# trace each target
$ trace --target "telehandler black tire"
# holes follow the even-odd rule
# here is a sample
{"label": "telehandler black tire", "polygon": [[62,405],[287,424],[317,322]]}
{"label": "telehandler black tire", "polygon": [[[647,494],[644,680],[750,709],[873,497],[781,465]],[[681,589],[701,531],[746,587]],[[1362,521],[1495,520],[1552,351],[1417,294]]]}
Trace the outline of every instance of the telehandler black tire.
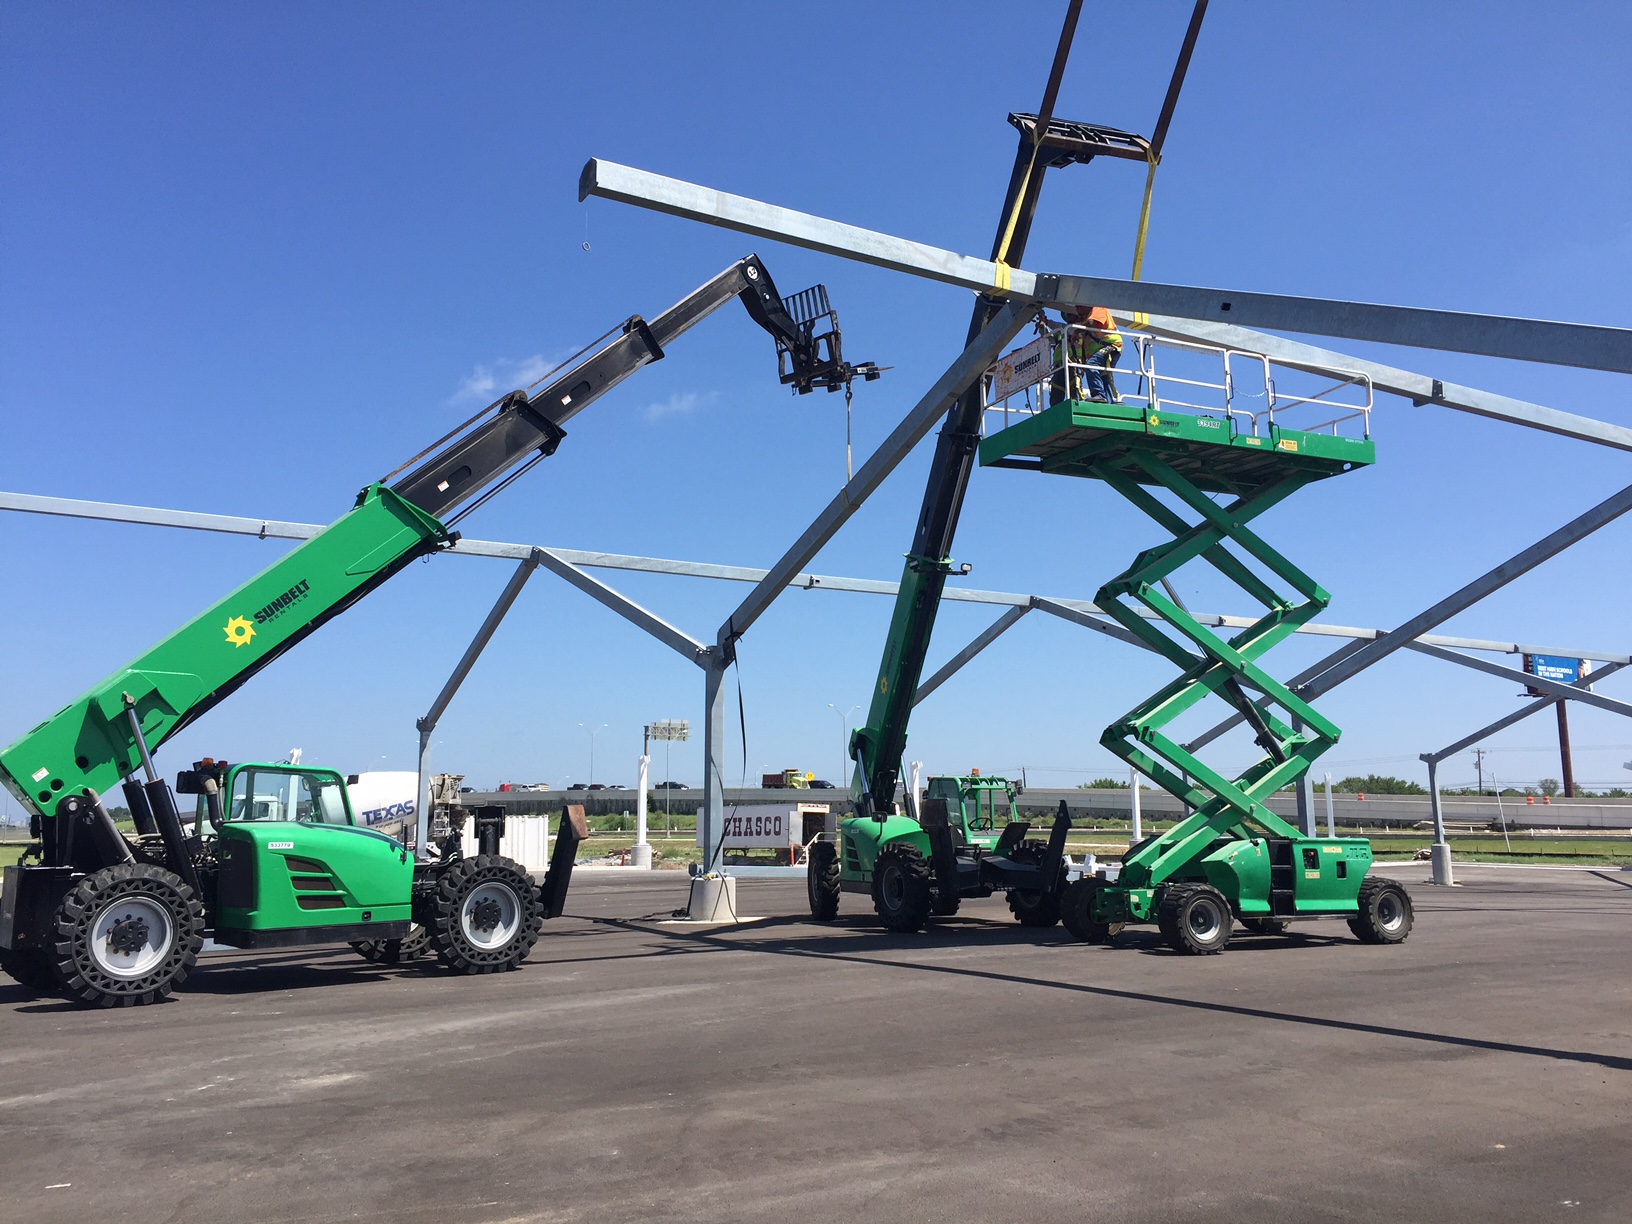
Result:
{"label": "telehandler black tire", "polygon": [[[350,946],[369,962],[392,964],[410,962],[435,953],[429,930],[417,922],[411,925],[409,934],[400,941],[382,940],[367,940],[353,942]],[[400,943],[393,956],[389,945],[394,942]]]}
{"label": "telehandler black tire", "polygon": [[[1061,898],[1065,888],[1065,867],[1062,861],[1053,887],[1037,890],[1010,889],[1007,893],[1007,901],[1012,914],[1023,926],[1041,929],[1050,928],[1060,921],[1061,913]],[[1041,866],[1047,854],[1046,844],[1035,841],[1026,841],[1012,853],[1011,858],[1018,863],[1029,863]]]}
{"label": "telehandler black tire", "polygon": [[924,927],[931,912],[933,901],[929,865],[915,846],[896,843],[881,850],[874,864],[872,894],[876,912],[886,928],[899,933],[916,932]]}
{"label": "telehandler black tire", "polygon": [[438,878],[432,904],[430,935],[440,964],[459,972],[477,974],[512,971],[525,960],[541,931],[542,911],[537,888],[524,868],[509,858],[493,855],[480,855],[454,861]]}
{"label": "telehandler black tire", "polygon": [[129,863],[107,867],[80,880],[64,896],[55,914],[54,970],[65,991],[74,998],[105,1007],[146,1005],[165,999],[196,964],[203,940],[204,918],[202,903],[189,885],[173,872],[149,864]]}
{"label": "telehandler black tire", "polygon": [[938,890],[934,890],[931,911],[935,916],[944,917],[954,916],[958,913],[962,900],[961,896],[955,894],[949,897],[942,897]]}
{"label": "telehandler black tire", "polygon": [[1123,929],[1123,923],[1110,924],[1093,920],[1092,902],[1099,883],[1096,879],[1084,877],[1069,883],[1061,899],[1061,921],[1069,933],[1082,942],[1097,945],[1109,944]]}
{"label": "telehandler black tire", "polygon": [[815,921],[826,922],[834,920],[837,916],[841,899],[840,870],[837,845],[826,841],[818,841],[811,845],[807,865],[807,890],[811,915]]}
{"label": "telehandler black tire", "polygon": [[1288,919],[1258,916],[1240,918],[1241,926],[1250,933],[1257,935],[1272,935],[1283,936],[1289,933],[1291,923]]}
{"label": "telehandler black tire", "polygon": [[1349,922],[1350,929],[1361,942],[1378,945],[1390,945],[1402,942],[1409,936],[1413,923],[1413,907],[1409,894],[1400,883],[1386,878],[1371,877],[1362,884],[1357,899],[1359,911]]}
{"label": "telehandler black tire", "polygon": [[61,988],[52,959],[44,952],[37,949],[0,949],[0,969],[25,988],[37,994],[58,992]]}
{"label": "telehandler black tire", "polygon": [[1222,893],[1208,884],[1180,884],[1167,885],[1163,891],[1158,908],[1158,925],[1165,940],[1176,952],[1188,955],[1213,955],[1224,951],[1229,942],[1233,921],[1229,905]]}

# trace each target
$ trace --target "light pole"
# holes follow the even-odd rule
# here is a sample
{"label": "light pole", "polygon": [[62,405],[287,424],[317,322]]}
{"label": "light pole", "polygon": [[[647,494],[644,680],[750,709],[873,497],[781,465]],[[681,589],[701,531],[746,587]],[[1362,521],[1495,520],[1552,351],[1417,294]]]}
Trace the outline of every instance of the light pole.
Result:
{"label": "light pole", "polygon": [[829,708],[833,710],[841,719],[841,767],[837,783],[843,785],[846,781],[848,754],[848,717],[859,709],[859,705],[852,706],[850,710],[841,712],[835,703],[828,703]]}
{"label": "light pole", "polygon": [[589,786],[594,786],[594,767],[595,737],[599,729],[606,729],[607,724],[601,724],[593,728],[580,722],[579,727],[586,730],[590,738]]}

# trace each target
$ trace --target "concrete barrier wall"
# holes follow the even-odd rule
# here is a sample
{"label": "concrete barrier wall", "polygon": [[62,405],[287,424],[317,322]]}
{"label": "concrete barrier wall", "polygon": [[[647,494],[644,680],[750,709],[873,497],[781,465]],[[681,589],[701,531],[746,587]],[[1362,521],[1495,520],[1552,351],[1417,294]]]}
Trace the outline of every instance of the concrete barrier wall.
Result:
{"label": "concrete barrier wall", "polygon": [[[1632,800],[1556,800],[1550,805],[1503,798],[1499,810],[1510,828],[1533,828],[1632,830]],[[587,815],[633,813],[636,802],[635,791],[478,793],[464,796],[465,804],[498,803],[514,814],[559,813],[563,803],[585,804]],[[1023,815],[1033,820],[1051,815],[1063,799],[1074,819],[1127,819],[1130,813],[1128,787],[1112,789],[1027,789],[1016,802]],[[1382,796],[1361,800],[1353,795],[1333,795],[1334,811],[1338,824],[1407,827],[1433,820],[1428,796]],[[840,816],[848,810],[848,793],[842,790],[729,788],[724,792],[727,805],[745,806],[802,802],[830,803]],[[1498,821],[1498,804],[1494,798],[1445,797],[1443,801],[1446,823],[1487,825]],[[703,800],[701,789],[649,792],[649,819],[660,829],[665,794],[675,815],[695,815]],[[1164,791],[1141,790],[1142,808],[1145,817],[1169,821],[1183,814],[1180,803]],[[1296,821],[1296,799],[1291,793],[1273,795],[1267,806],[1287,820]],[[1317,822],[1323,831],[1325,816],[1324,792],[1316,787],[1314,799]]]}

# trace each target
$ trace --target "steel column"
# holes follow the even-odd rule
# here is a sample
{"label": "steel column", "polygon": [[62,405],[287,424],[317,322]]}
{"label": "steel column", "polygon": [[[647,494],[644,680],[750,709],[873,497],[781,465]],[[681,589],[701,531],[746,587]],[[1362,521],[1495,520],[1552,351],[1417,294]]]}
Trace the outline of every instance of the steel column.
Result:
{"label": "steel column", "polygon": [[1428,765],[1432,815],[1434,824],[1434,843],[1431,849],[1432,883],[1442,885],[1450,885],[1454,883],[1450,852],[1445,832],[1442,803],[1437,776],[1438,760],[1425,755],[1424,759]]}
{"label": "steel column", "polygon": [[711,649],[705,653],[704,774],[704,803],[698,826],[704,872],[717,868],[720,844],[723,837],[724,793],[723,781],[725,714],[724,679],[728,665],[723,662],[720,652]]}

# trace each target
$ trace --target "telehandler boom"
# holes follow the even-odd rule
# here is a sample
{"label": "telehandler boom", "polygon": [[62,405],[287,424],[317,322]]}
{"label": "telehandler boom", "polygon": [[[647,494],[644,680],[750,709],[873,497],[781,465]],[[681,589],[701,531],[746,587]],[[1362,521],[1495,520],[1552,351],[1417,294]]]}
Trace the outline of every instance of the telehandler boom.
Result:
{"label": "telehandler boom", "polygon": [[[538,392],[512,391],[383,479],[363,488],[350,511],[0,752],[0,779],[29,812],[33,843],[22,864],[6,868],[0,903],[0,967],[27,987],[58,991],[104,1006],[148,1003],[167,996],[192,968],[206,933],[220,943],[259,948],[334,942],[360,943],[394,958],[405,939],[430,941],[444,963],[471,973],[516,967],[536,939],[539,919],[560,913],[583,816],[564,812],[556,859],[541,894],[521,866],[497,854],[500,823],[478,821],[479,855],[465,859],[455,836],[437,861],[412,862],[404,844],[355,824],[344,782],[334,772],[290,766],[197,764],[178,778],[181,791],[201,796],[193,832],[185,830],[170,788],[153,767],[152,753],[275,659],[415,560],[453,545],[457,521],[559,446],[568,421],[733,297],[775,338],[781,382],[800,393],[878,377],[877,366],[844,362],[837,320],[820,285],[783,302],[762,262],[750,254],[651,321],[634,315],[574,358]],[[121,785],[135,828],[131,837],[117,828],[100,797]]]}

